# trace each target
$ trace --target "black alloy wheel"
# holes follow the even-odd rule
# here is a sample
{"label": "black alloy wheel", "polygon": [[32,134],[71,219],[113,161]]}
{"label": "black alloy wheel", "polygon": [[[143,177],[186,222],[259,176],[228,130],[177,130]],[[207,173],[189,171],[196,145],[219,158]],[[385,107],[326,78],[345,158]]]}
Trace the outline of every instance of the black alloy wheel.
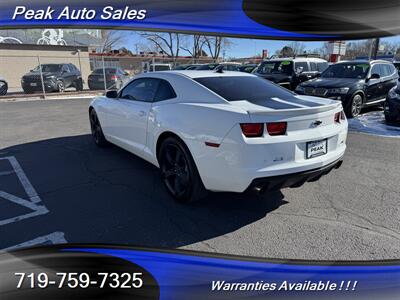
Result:
{"label": "black alloy wheel", "polygon": [[56,84],[57,84],[57,90],[59,93],[63,93],[65,90],[65,86],[63,82],[64,81],[58,80]]}
{"label": "black alloy wheel", "polygon": [[359,94],[357,94],[353,96],[349,104],[349,108],[347,110],[347,116],[351,118],[357,117],[361,112],[362,107],[363,103],[363,99],[361,95]]}
{"label": "black alloy wheel", "polygon": [[186,203],[201,199],[206,195],[205,189],[203,185],[192,157],[186,146],[182,142],[177,139],[170,137],[165,140],[161,146],[160,153],[160,168],[163,182],[166,187],[168,192],[179,202]]}
{"label": "black alloy wheel", "polygon": [[94,141],[97,146],[102,147],[106,146],[108,143],[104,136],[101,126],[96,113],[94,109],[92,109],[89,114],[91,131],[92,135]]}
{"label": "black alloy wheel", "polygon": [[0,81],[0,95],[5,95],[7,94],[8,86],[6,82]]}

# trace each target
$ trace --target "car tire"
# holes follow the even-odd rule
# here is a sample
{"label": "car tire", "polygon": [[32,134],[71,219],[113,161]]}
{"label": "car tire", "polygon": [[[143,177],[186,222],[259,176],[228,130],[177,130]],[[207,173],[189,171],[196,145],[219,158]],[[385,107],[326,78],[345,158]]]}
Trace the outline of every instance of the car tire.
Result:
{"label": "car tire", "polygon": [[388,115],[385,114],[385,119],[386,123],[391,124],[395,123],[396,122],[396,118],[392,116]]}
{"label": "car tire", "polygon": [[4,85],[0,87],[0,96],[5,95],[6,95],[8,90],[8,86],[6,82],[4,82]]}
{"label": "car tire", "polygon": [[203,198],[208,194],[202,182],[196,166],[188,148],[179,138],[169,137],[162,142],[159,153],[159,162],[162,179],[167,190],[176,200],[177,202],[184,203],[194,202]]}
{"label": "car tire", "polygon": [[94,109],[92,109],[89,114],[89,116],[91,131],[93,139],[96,145],[100,147],[104,147],[108,145],[108,141],[106,140],[100,123],[97,114]]}
{"label": "car tire", "polygon": [[83,83],[82,79],[78,79],[76,83],[76,91],[83,91]]}
{"label": "car tire", "polygon": [[361,112],[361,111],[363,104],[363,96],[360,94],[356,94],[354,95],[353,95],[349,102],[347,104],[345,108],[345,112],[347,117],[349,118],[353,118],[358,116]]}
{"label": "car tire", "polygon": [[56,84],[56,88],[57,92],[62,93],[65,91],[65,86],[63,81],[61,80],[57,80]]}

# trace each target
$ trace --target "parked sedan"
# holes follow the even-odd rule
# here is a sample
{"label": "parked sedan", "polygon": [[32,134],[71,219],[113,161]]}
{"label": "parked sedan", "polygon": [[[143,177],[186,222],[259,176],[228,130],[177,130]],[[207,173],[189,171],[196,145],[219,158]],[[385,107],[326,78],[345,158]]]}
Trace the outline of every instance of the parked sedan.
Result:
{"label": "parked sedan", "polygon": [[7,93],[8,88],[8,84],[6,80],[4,78],[0,77],[0,96],[2,95],[6,95]]}
{"label": "parked sedan", "polygon": [[93,90],[112,89],[118,89],[122,87],[125,82],[129,79],[129,74],[121,69],[116,67],[106,67],[103,72],[103,68],[99,68],[94,70],[88,77],[88,83],[89,89]]}
{"label": "parked sedan", "polygon": [[242,192],[250,188],[255,188],[261,191],[274,190],[286,187],[297,187],[308,181],[315,181],[333,169],[340,167],[346,147],[347,123],[340,102],[316,97],[300,96],[254,75],[240,72],[223,72],[219,71],[169,71],[138,75],[120,91],[110,91],[104,96],[97,97],[90,103],[89,112],[92,135],[97,146],[104,146],[109,142],[124,148],[160,168],[163,181],[168,192],[179,201],[186,202],[204,197],[206,190],[215,191]]}
{"label": "parked sedan", "polygon": [[387,95],[384,107],[385,118],[388,123],[400,122],[400,87],[398,84],[397,86],[392,88]]}
{"label": "parked sedan", "polygon": [[395,86],[399,76],[393,64],[389,62],[381,60],[367,61],[361,60],[359,61],[350,61],[340,62],[330,66],[327,70],[323,72],[320,78],[308,81],[301,84],[296,88],[296,93],[309,95],[329,98],[342,101],[347,117],[355,117],[359,115],[363,107],[380,104],[384,102],[387,94],[392,87]]}

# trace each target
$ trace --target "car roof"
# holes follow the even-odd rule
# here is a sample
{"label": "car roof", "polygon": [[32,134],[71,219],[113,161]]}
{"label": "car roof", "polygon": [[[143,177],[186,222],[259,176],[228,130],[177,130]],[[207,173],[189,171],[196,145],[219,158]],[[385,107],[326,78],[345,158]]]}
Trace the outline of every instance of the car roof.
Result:
{"label": "car roof", "polygon": [[248,73],[233,71],[224,71],[221,73],[216,72],[213,70],[200,70],[202,71],[196,70],[170,70],[172,71],[152,72],[152,74],[158,73],[159,74],[174,74],[184,76],[191,78],[195,78],[214,77],[229,77],[236,76],[234,77],[246,76],[255,77],[257,76]]}
{"label": "car roof", "polygon": [[385,63],[391,64],[391,62],[384,60],[371,60],[361,59],[357,59],[355,60],[346,60],[337,62],[336,64],[348,63],[352,63],[361,64],[363,63],[366,64]]}
{"label": "car roof", "polygon": [[289,61],[300,62],[304,61],[319,62],[328,62],[324,59],[315,57],[282,57],[280,58],[275,58],[264,60],[265,61]]}

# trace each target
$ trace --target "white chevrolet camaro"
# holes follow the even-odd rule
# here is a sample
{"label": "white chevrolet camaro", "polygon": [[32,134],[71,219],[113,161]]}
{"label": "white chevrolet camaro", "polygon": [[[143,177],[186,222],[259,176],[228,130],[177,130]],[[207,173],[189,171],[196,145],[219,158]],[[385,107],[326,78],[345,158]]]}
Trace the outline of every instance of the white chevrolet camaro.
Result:
{"label": "white chevrolet camaro", "polygon": [[110,91],[104,96],[97,97],[91,102],[89,111],[92,134],[96,145],[101,146],[111,143],[123,148],[159,167],[167,190],[178,200],[184,202],[195,200],[204,196],[206,191],[242,192],[252,187],[261,191],[274,190],[286,187],[297,187],[308,181],[314,181],[341,165],[346,146],[348,125],[340,102],[328,99],[298,95],[257,76],[240,72],[227,72],[219,71],[164,71],[138,75],[119,91]]}

